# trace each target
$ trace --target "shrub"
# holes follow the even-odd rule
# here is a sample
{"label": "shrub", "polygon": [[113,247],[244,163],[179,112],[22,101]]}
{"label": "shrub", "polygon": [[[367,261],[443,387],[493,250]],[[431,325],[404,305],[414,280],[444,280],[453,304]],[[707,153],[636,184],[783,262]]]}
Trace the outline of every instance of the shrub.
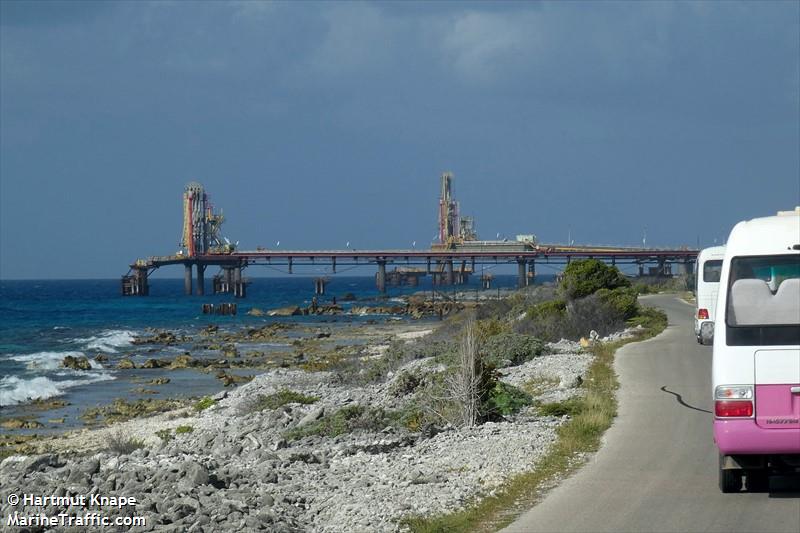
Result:
{"label": "shrub", "polygon": [[214,405],[215,405],[216,401],[212,398],[208,396],[204,397],[194,404],[194,409],[199,412],[209,408]]}
{"label": "shrub", "polygon": [[312,404],[320,399],[314,396],[309,396],[290,390],[284,389],[269,395],[259,395],[253,408],[255,410],[261,410],[268,409],[273,410],[284,405],[292,403],[303,404]]}
{"label": "shrub", "polygon": [[333,414],[327,415],[315,422],[302,427],[293,429],[286,433],[286,438],[290,440],[298,439],[307,436],[316,435],[334,437],[358,430],[373,431],[378,431],[394,423],[397,417],[381,408],[375,408],[358,405],[352,405],[341,408]]}
{"label": "shrub", "polygon": [[126,455],[131,453],[140,448],[144,448],[144,442],[145,441],[128,436],[119,429],[110,433],[109,434],[106,440],[106,446],[109,451],[121,455]]}
{"label": "shrub", "polygon": [[610,306],[619,317],[625,320],[632,318],[637,314],[638,310],[637,293],[636,289],[629,287],[620,287],[611,290],[607,289],[600,289],[596,294],[603,302]]}
{"label": "shrub", "polygon": [[485,344],[483,352],[487,355],[488,361],[498,366],[505,360],[510,360],[513,365],[519,365],[543,353],[544,343],[538,338],[528,335],[513,333],[503,333],[490,338]]}
{"label": "shrub", "polygon": [[407,370],[402,370],[393,381],[388,392],[393,396],[400,397],[410,394],[422,383],[423,379],[420,375],[410,372]]}
{"label": "shrub", "polygon": [[543,320],[551,318],[563,318],[566,312],[566,302],[559,299],[555,299],[538,304],[528,309],[525,317],[532,320]]}
{"label": "shrub", "polygon": [[630,281],[615,267],[607,265],[601,261],[595,259],[576,260],[568,264],[564,271],[560,288],[569,300],[573,300],[591,295],[601,289],[613,289],[630,286]]}
{"label": "shrub", "polygon": [[490,319],[479,320],[475,322],[476,333],[477,340],[480,342],[484,342],[490,338],[510,331],[510,326],[497,318],[488,318]]}
{"label": "shrub", "polygon": [[170,429],[166,428],[155,432],[156,435],[164,442],[168,442],[174,439],[174,435],[172,433]]}
{"label": "shrub", "polygon": [[539,404],[538,409],[541,416],[554,416],[558,417],[566,415],[573,416],[573,417],[579,414],[583,411],[585,403],[583,397],[573,397],[563,401]]}
{"label": "shrub", "polygon": [[500,381],[497,381],[489,396],[488,400],[485,404],[484,409],[487,417],[491,419],[518,413],[524,407],[532,404],[532,397],[518,388]]}
{"label": "shrub", "polygon": [[194,431],[194,427],[189,425],[180,425],[175,429],[175,433],[178,434],[183,434],[190,433]]}

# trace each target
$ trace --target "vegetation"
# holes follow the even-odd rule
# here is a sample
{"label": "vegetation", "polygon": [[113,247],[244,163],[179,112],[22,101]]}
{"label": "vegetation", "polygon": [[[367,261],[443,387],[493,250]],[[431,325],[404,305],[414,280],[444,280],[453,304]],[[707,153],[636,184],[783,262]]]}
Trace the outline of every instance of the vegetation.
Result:
{"label": "vegetation", "polygon": [[254,410],[263,410],[268,409],[273,410],[285,405],[293,403],[300,404],[312,404],[318,401],[319,397],[305,395],[291,390],[284,389],[269,395],[260,395],[257,400],[254,406]]}
{"label": "vegetation", "polygon": [[194,427],[190,425],[180,425],[175,429],[175,433],[178,434],[182,434],[191,433],[194,431]]}
{"label": "vegetation", "polygon": [[168,442],[174,439],[174,436],[170,428],[164,428],[166,429],[159,430],[155,432],[156,436],[157,436],[164,442]]}
{"label": "vegetation", "polygon": [[602,288],[612,290],[622,287],[630,287],[630,282],[616,267],[607,265],[601,261],[594,259],[572,261],[565,268],[560,288],[568,299],[573,300],[585,297],[595,293]]}
{"label": "vegetation", "polygon": [[357,405],[352,405],[344,407],[329,415],[325,415],[317,421],[288,431],[284,436],[289,440],[294,440],[313,435],[332,437],[352,432],[357,430],[378,431],[397,422],[400,418],[397,412],[389,412],[383,409]]}
{"label": "vegetation", "polygon": [[498,367],[505,366],[504,363],[508,362],[512,365],[519,365],[533,358],[542,354],[544,350],[544,342],[533,336],[515,333],[506,333],[504,332],[489,338],[482,346],[482,350],[486,355],[488,361]]}
{"label": "vegetation", "polygon": [[202,398],[194,404],[194,409],[199,412],[200,412],[213,406],[217,402],[209,396],[207,396]]}
{"label": "vegetation", "polygon": [[108,434],[106,445],[107,450],[118,455],[126,455],[132,453],[136,450],[144,447],[144,441],[126,435],[119,429]]}
{"label": "vegetation", "polygon": [[[613,367],[614,354],[617,348],[628,342],[642,340],[658,334],[667,326],[666,314],[655,309],[631,305],[631,294],[635,299],[635,293],[625,285],[600,287],[594,284],[595,290],[576,301],[584,303],[570,309],[565,302],[539,303],[528,309],[525,320],[529,325],[537,321],[580,316],[593,307],[596,312],[611,313],[619,320],[626,318],[629,326],[642,326],[639,334],[632,339],[609,344],[599,343],[593,346],[594,360],[582,384],[582,394],[564,401],[537,405],[538,413],[547,416],[569,416],[557,430],[558,440],[543,459],[537,463],[535,470],[514,477],[497,493],[474,504],[459,512],[437,517],[414,517],[404,520],[403,524],[415,532],[448,532],[495,531],[507,525],[513,518],[536,502],[539,488],[555,479],[566,476],[578,469],[585,461],[585,455],[599,449],[602,435],[611,424],[617,412],[615,393],[618,383]],[[538,377],[508,395],[519,399],[519,403],[510,402],[502,407],[521,406],[530,394],[537,394],[558,384],[555,380]],[[588,274],[615,284],[618,278],[603,271],[598,276],[595,268],[588,268]],[[572,294],[578,294],[587,285],[576,283]],[[495,394],[495,401],[503,395]]]}

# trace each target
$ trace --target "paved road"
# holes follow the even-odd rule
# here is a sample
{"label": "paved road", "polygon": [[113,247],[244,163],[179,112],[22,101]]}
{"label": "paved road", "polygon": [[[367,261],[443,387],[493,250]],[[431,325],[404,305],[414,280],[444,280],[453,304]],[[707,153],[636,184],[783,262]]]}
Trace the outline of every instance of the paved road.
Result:
{"label": "paved road", "polygon": [[692,308],[673,296],[649,296],[646,303],[663,308],[669,315],[669,328],[657,338],[623,347],[617,354],[616,366],[621,382],[619,416],[607,433],[604,445],[588,465],[549,494],[544,500],[503,531],[512,532],[579,531],[583,532],[686,531],[752,532],[763,531],[800,532],[800,477],[772,478],[769,493],[720,494],[717,483],[717,452],[712,440],[710,385],[712,348],[698,345],[693,337]]}

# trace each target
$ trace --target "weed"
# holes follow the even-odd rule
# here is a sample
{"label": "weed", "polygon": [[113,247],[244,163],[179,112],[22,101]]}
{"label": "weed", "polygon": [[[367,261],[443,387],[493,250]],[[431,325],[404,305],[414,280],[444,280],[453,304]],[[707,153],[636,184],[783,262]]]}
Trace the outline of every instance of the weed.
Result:
{"label": "weed", "polygon": [[191,433],[194,431],[194,427],[189,425],[180,425],[175,429],[175,433],[178,434],[182,434]]}
{"label": "weed", "polygon": [[208,396],[204,397],[194,404],[194,409],[199,412],[209,408],[216,404],[216,400]]}
{"label": "weed", "polygon": [[284,389],[269,395],[259,395],[253,408],[254,411],[259,411],[267,409],[273,410],[285,405],[292,403],[301,404],[312,404],[318,401],[319,397],[305,395],[288,389]]}
{"label": "weed", "polygon": [[106,448],[111,452],[121,455],[126,455],[131,453],[140,448],[144,448],[144,443],[142,440],[127,436],[120,430],[110,432],[106,440]]}

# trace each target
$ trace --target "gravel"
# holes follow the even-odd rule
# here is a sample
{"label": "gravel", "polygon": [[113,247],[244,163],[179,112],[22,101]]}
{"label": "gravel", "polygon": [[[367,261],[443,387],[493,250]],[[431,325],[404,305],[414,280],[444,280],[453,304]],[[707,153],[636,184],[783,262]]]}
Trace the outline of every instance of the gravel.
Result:
{"label": "gravel", "polygon": [[[137,507],[49,506],[43,510],[51,516],[98,511],[107,516],[137,515],[147,517],[147,526],[121,527],[119,531],[306,531],[333,532],[402,530],[399,520],[410,515],[435,515],[454,511],[475,500],[494,494],[511,476],[531,470],[556,439],[556,429],[566,418],[540,417],[532,407],[502,422],[461,429],[448,426],[417,433],[390,427],[374,432],[358,432],[332,437],[311,436],[296,440],[286,439],[285,431],[311,423],[343,406],[358,404],[376,407],[399,407],[404,400],[391,393],[393,381],[365,386],[342,385],[329,373],[279,369],[257,376],[252,382],[218,396],[216,404],[200,413],[186,409],[92,431],[82,431],[48,443],[53,452],[35,456],[12,456],[0,463],[0,481],[5,493],[52,495],[100,493],[105,496],[136,497]],[[574,395],[592,358],[575,343],[563,341],[548,345],[547,353],[519,366],[504,368],[502,380],[517,386],[541,377],[558,383],[541,397],[549,402]],[[252,411],[257,398],[285,389],[320,398],[311,405],[289,404],[274,410]],[[143,441],[144,447],[124,456],[103,450],[110,435],[120,434]],[[4,497],[0,505],[3,518],[12,513],[37,514],[44,509],[31,506],[10,506]],[[410,362],[404,370],[430,372],[442,370],[431,359]],[[165,441],[154,433],[170,429],[175,437]],[[192,426],[193,432],[174,434],[177,426]],[[415,343],[416,334],[401,339]]]}

